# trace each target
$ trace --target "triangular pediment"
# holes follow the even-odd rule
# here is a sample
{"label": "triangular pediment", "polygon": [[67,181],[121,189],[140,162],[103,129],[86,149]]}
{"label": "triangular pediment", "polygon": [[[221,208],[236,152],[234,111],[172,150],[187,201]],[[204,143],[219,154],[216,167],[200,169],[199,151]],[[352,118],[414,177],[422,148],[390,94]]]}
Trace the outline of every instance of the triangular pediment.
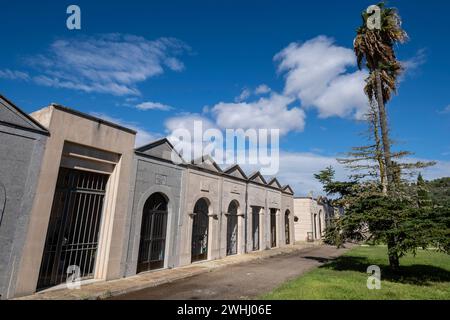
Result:
{"label": "triangular pediment", "polygon": [[225,173],[232,176],[242,179],[247,179],[247,177],[245,173],[241,168],[239,165],[233,165],[233,166],[225,170]]}
{"label": "triangular pediment", "polygon": [[143,146],[136,149],[136,152],[154,157],[161,159],[178,163],[184,163],[181,157],[167,138],[164,138]]}
{"label": "triangular pediment", "polygon": [[276,179],[278,178],[274,178],[272,179],[268,182],[268,184],[269,186],[274,187],[279,189],[283,188],[282,187],[278,180]]}
{"label": "triangular pediment", "polygon": [[294,192],[292,188],[288,185],[287,185],[285,186],[284,186],[282,190],[283,190],[284,193],[288,193],[289,194],[294,195]]}
{"label": "triangular pediment", "polygon": [[0,94],[0,123],[7,125],[18,127],[22,128],[22,129],[40,132],[48,135],[48,130],[44,127],[38,122],[30,116],[24,112],[14,104],[3,96]]}
{"label": "triangular pediment", "polygon": [[265,179],[259,171],[252,173],[249,178],[249,181],[252,181],[261,184],[267,184],[266,180]]}
{"label": "triangular pediment", "polygon": [[214,172],[221,173],[223,172],[219,165],[218,165],[210,155],[204,155],[202,157],[192,161],[192,164],[196,166],[197,167],[210,171]]}

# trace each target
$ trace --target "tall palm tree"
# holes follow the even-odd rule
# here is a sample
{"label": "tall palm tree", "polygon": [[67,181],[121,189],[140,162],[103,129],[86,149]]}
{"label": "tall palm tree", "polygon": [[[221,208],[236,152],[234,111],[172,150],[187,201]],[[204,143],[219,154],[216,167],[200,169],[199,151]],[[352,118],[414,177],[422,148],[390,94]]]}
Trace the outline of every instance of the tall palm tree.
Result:
{"label": "tall palm tree", "polygon": [[380,9],[381,23],[381,29],[371,29],[367,27],[367,20],[370,15],[365,12],[362,13],[363,24],[357,29],[357,33],[354,43],[354,50],[357,57],[358,66],[361,70],[364,62],[370,73],[366,81],[365,92],[368,97],[370,102],[376,101],[378,108],[378,116],[383,146],[384,160],[387,179],[387,188],[392,187],[393,181],[393,167],[391,149],[391,142],[389,135],[388,119],[385,105],[391,99],[392,93],[395,93],[397,88],[397,80],[402,70],[401,64],[397,59],[394,50],[394,45],[398,43],[402,43],[406,41],[408,37],[406,33],[401,26],[401,18],[395,8],[387,8],[383,2],[377,5]]}

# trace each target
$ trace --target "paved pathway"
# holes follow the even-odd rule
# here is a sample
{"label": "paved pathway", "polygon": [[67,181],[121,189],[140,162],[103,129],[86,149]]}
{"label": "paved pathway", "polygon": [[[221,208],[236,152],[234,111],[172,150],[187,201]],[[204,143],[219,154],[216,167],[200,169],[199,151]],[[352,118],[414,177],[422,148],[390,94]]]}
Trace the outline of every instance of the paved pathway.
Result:
{"label": "paved pathway", "polygon": [[134,276],[110,281],[97,281],[83,284],[79,290],[68,290],[65,285],[18,299],[37,300],[55,300],[106,299],[110,298],[115,299],[240,299],[253,298],[276,287],[280,284],[301,274],[345,252],[345,248],[338,250],[333,247],[302,243],[269,250],[260,251],[242,255],[230,256],[223,259],[202,262],[182,267],[138,274]]}
{"label": "paved pathway", "polygon": [[174,299],[191,300],[200,299],[204,300],[213,299],[252,299],[277,287],[281,284],[298,276],[315,267],[319,266],[344,253],[348,249],[338,249],[328,246],[318,246],[305,248],[291,252],[243,263],[231,265],[205,273],[162,285],[110,298],[120,300]]}

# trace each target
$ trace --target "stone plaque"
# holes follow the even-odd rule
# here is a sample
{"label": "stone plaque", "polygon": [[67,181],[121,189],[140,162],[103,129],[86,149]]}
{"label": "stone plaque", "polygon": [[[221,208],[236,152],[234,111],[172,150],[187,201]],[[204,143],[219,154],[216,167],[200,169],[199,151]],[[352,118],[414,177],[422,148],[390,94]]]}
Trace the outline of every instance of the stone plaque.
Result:
{"label": "stone plaque", "polygon": [[167,177],[166,175],[156,174],[155,179],[155,184],[160,185],[166,185],[167,183]]}
{"label": "stone plaque", "polygon": [[210,186],[208,182],[209,181],[201,181],[201,191],[209,192],[210,190]]}
{"label": "stone plaque", "polygon": [[240,194],[239,189],[240,188],[236,185],[233,185],[231,189],[231,193],[236,194]]}

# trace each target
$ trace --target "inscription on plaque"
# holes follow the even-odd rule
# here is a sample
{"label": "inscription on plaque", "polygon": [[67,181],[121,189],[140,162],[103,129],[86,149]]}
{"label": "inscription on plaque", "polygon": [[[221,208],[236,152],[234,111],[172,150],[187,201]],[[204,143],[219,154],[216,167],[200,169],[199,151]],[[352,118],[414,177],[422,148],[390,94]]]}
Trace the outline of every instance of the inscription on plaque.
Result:
{"label": "inscription on plaque", "polygon": [[202,181],[201,184],[201,191],[209,192],[210,190],[210,186],[208,182],[206,181]]}
{"label": "inscription on plaque", "polygon": [[155,183],[158,185],[166,185],[167,183],[167,177],[166,175],[156,174],[155,179]]}
{"label": "inscription on plaque", "polygon": [[233,187],[232,185],[231,192],[231,193],[236,194],[240,194],[238,186],[234,185]]}

